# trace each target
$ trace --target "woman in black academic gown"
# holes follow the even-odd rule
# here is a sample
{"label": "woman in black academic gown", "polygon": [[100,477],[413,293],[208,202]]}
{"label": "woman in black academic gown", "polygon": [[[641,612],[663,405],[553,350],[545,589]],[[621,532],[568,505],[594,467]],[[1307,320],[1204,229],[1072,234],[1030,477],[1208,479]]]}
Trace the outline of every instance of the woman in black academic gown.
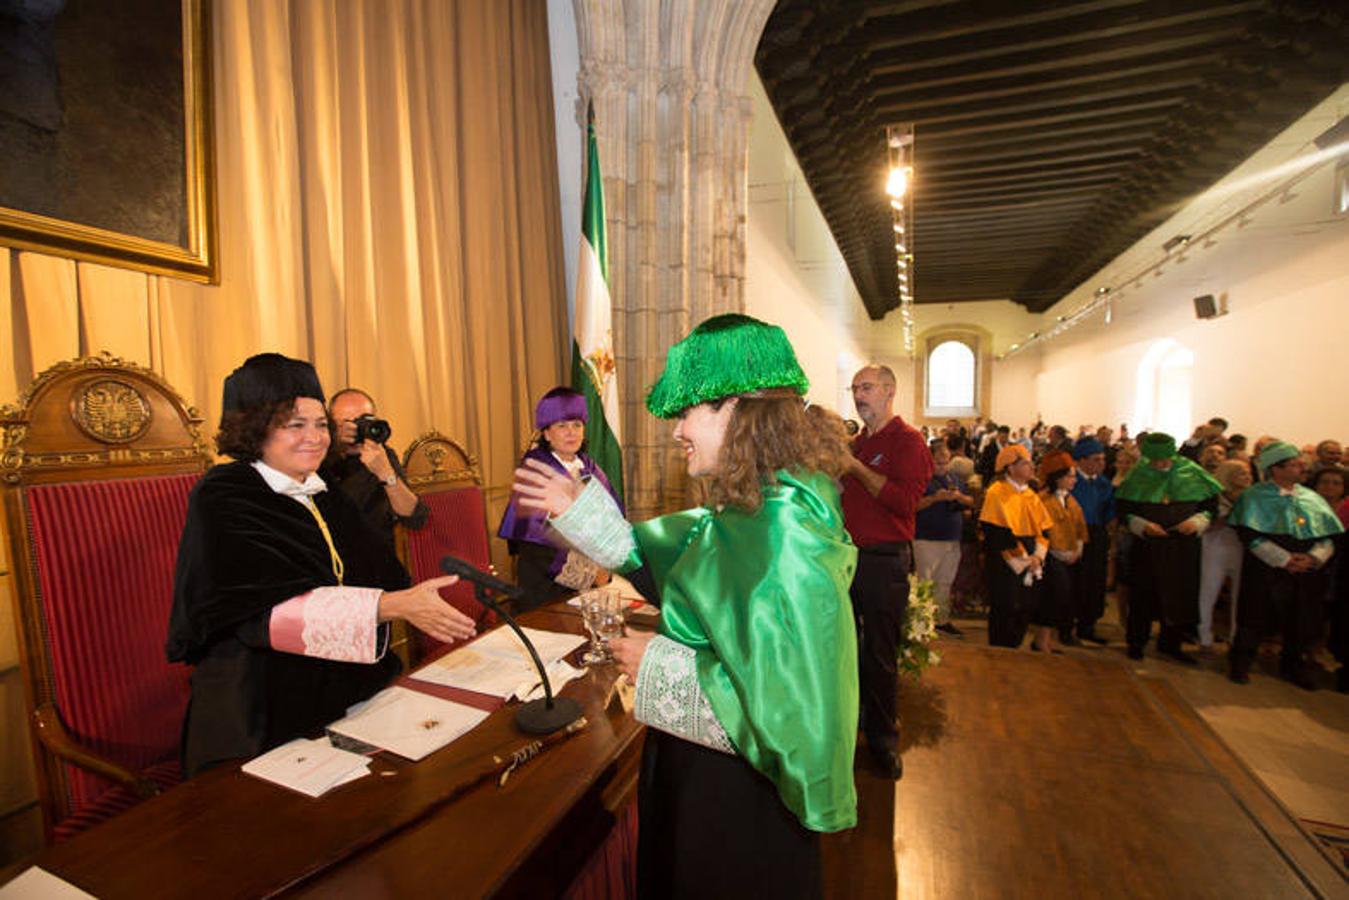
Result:
{"label": "woman in black academic gown", "polygon": [[182,762],[187,777],[224,760],[250,757],[317,730],[387,685],[400,669],[398,659],[387,652],[389,620],[402,618],[443,642],[471,636],[474,623],[440,598],[437,589],[458,580],[452,575],[430,580],[409,589],[407,574],[383,542],[368,533],[358,510],[338,491],[329,491],[315,473],[331,442],[321,385],[311,364],[270,353],[251,357],[225,380],[217,450],[236,461],[211,468],[192,491],[180,545],[166,651],[169,659],[193,665],[191,698],[183,731]]}

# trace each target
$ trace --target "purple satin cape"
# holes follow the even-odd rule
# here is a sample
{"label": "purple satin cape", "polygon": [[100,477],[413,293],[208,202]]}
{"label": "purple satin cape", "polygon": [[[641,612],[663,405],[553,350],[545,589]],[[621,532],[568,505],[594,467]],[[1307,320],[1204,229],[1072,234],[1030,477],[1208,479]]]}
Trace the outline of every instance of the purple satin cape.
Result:
{"label": "purple satin cape", "polygon": [[[558,543],[553,534],[545,514],[526,511],[518,508],[518,495],[513,493],[504,514],[497,533],[499,537],[509,540],[528,542],[556,548]],[[579,457],[583,463],[581,478],[590,477],[599,481],[610,494],[614,495],[613,489],[604,473],[587,454],[581,453]],[[535,447],[525,454],[522,460],[533,459],[541,461],[565,475],[567,471],[550,451]],[[550,567],[550,576],[560,572],[568,550],[561,548]],[[622,501],[615,496],[621,510],[625,511]]]}

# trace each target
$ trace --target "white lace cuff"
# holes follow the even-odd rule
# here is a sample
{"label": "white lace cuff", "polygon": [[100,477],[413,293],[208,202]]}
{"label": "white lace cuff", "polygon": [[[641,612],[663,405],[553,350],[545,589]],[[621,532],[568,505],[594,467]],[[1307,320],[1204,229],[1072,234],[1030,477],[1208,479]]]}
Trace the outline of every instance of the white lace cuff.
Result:
{"label": "white lace cuff", "polygon": [[563,567],[554,578],[555,582],[576,591],[584,591],[593,586],[597,577],[601,570],[599,566],[578,551],[570,550],[567,554]]}
{"label": "white lace cuff", "polygon": [[636,690],[635,718],[646,725],[720,752],[735,755],[735,749],[715,715],[706,696],[702,692],[697,678],[695,650],[663,636],[656,636],[648,645],[639,668]]}
{"label": "white lace cuff", "polygon": [[378,628],[378,607],[382,591],[377,588],[342,586],[323,586],[272,607],[269,622],[269,642],[272,650],[345,662],[370,663],[380,660],[387,647],[387,629]]}
{"label": "white lace cuff", "polygon": [[598,480],[592,479],[563,515],[550,519],[550,523],[573,547],[605,569],[619,572],[636,548],[631,525],[625,518],[613,498]]}
{"label": "white lace cuff", "polygon": [[1307,553],[1317,560],[1319,566],[1324,566],[1334,554],[1334,545],[1331,540],[1323,539],[1313,546]]}

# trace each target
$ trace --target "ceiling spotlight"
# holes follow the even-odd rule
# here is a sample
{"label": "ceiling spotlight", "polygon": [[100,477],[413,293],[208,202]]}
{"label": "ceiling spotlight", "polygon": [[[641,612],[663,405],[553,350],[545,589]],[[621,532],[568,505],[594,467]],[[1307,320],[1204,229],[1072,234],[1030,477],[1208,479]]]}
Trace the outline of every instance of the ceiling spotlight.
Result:
{"label": "ceiling spotlight", "polygon": [[905,228],[903,224],[897,222],[893,224],[893,228],[896,233],[903,234],[905,233]]}
{"label": "ceiling spotlight", "polygon": [[1184,248],[1191,241],[1191,236],[1187,234],[1183,234],[1174,236],[1162,244],[1163,251],[1168,253],[1177,247]]}
{"label": "ceiling spotlight", "polygon": [[897,199],[904,196],[908,192],[912,169],[908,167],[895,167],[890,170],[886,185],[886,192],[892,197]]}
{"label": "ceiling spotlight", "polygon": [[1349,115],[1340,119],[1332,126],[1313,139],[1314,144],[1323,151],[1349,142]]}
{"label": "ceiling spotlight", "polygon": [[1099,298],[1104,296],[1110,292],[1111,288],[1103,286],[1096,289],[1095,294],[1096,297]]}

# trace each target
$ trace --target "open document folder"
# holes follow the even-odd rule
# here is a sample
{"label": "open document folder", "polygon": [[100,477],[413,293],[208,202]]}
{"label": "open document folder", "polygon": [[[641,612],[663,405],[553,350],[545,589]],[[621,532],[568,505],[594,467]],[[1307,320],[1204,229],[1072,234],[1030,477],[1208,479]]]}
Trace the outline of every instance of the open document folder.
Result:
{"label": "open document folder", "polygon": [[363,743],[383,749],[413,761],[419,760],[468,732],[488,716],[488,712],[399,686],[394,686],[381,691],[368,700],[351,708],[346,717],[329,725],[328,730]]}
{"label": "open document folder", "polygon": [[[467,645],[445,655],[410,675],[412,679],[504,698],[527,695],[539,682],[538,673],[527,650],[511,629],[502,626]],[[558,661],[586,643],[585,636],[524,628],[525,632],[533,643],[550,676],[555,691],[560,689]]]}

